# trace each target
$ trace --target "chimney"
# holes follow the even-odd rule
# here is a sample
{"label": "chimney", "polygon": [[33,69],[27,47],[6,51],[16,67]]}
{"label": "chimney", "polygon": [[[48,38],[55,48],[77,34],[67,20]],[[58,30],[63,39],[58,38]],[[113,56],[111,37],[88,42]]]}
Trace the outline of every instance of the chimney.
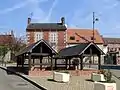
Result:
{"label": "chimney", "polygon": [[31,22],[31,18],[29,16],[27,24],[30,24]]}
{"label": "chimney", "polygon": [[65,18],[63,17],[61,17],[61,21],[62,25],[65,25]]}
{"label": "chimney", "polygon": [[14,35],[14,33],[12,29],[11,31],[11,35]]}

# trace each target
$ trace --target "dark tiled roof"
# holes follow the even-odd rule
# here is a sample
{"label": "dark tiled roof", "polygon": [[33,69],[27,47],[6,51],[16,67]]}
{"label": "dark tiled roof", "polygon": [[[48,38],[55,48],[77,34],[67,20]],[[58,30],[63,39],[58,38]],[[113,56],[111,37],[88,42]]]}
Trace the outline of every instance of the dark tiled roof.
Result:
{"label": "dark tiled roof", "polygon": [[94,45],[96,48],[97,49],[103,54],[105,53],[95,44],[91,43],[81,43],[81,44],[74,46],[66,48],[65,48],[61,50],[60,51],[58,56],[61,57],[74,56],[81,55],[90,45]]}
{"label": "dark tiled roof", "polygon": [[105,45],[110,44],[120,44],[120,38],[104,38],[106,37],[103,38],[104,42]]}
{"label": "dark tiled roof", "polygon": [[7,45],[13,43],[14,37],[13,39],[12,35],[0,35],[0,45]]}
{"label": "dark tiled roof", "polygon": [[44,42],[49,48],[50,49],[51,49],[54,54],[58,54],[57,53],[45,40],[42,39],[37,42],[30,45],[22,50],[19,50],[21,51],[17,53],[16,56],[22,55],[23,54],[29,52],[38,45],[38,43]]}
{"label": "dark tiled roof", "polygon": [[34,29],[52,29],[53,30],[58,29],[56,30],[61,29],[59,30],[63,29],[61,30],[66,30],[66,26],[64,25],[61,24],[63,23],[31,23],[27,26],[27,30]]}
{"label": "dark tiled roof", "polygon": [[88,43],[81,43],[81,44],[74,46],[70,47],[60,50],[59,55],[64,57],[65,56],[75,56],[81,53],[88,45]]}

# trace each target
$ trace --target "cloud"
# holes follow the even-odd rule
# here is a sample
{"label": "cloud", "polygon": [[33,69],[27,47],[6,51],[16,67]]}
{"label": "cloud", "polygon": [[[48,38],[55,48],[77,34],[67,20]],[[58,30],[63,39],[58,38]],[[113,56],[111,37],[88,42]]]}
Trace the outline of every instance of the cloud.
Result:
{"label": "cloud", "polygon": [[12,6],[14,7],[7,8],[3,10],[0,10],[0,14],[5,14],[13,11],[24,7],[30,3],[38,3],[43,2],[48,0],[26,0],[26,1],[18,3],[14,5]]}
{"label": "cloud", "polygon": [[59,0],[54,0],[54,1],[50,9],[46,18],[46,21],[49,21],[50,18],[53,10],[55,7],[58,1]]}

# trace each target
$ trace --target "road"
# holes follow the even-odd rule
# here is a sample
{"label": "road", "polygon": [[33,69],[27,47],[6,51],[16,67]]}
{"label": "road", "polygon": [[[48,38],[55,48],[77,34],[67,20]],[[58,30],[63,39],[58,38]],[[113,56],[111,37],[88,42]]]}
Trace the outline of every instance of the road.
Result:
{"label": "road", "polygon": [[7,74],[7,72],[1,69],[0,70],[0,90],[41,90],[30,83],[26,81],[20,77],[16,75],[11,74]]}
{"label": "road", "polygon": [[117,89],[118,90],[120,90],[120,77],[119,79],[120,75],[120,70],[112,69],[109,70],[113,73],[113,75],[112,79],[116,81]]}

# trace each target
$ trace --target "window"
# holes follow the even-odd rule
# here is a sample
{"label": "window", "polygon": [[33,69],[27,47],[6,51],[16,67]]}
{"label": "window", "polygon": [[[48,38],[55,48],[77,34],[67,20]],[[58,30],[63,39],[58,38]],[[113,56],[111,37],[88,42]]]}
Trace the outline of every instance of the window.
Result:
{"label": "window", "polygon": [[50,44],[54,50],[57,50],[58,36],[58,33],[56,32],[50,32],[49,35],[49,40]]}
{"label": "window", "polygon": [[70,36],[70,40],[75,40],[75,36]]}
{"label": "window", "polygon": [[50,32],[49,35],[49,41],[52,43],[57,43],[58,39],[58,35],[57,32]]}
{"label": "window", "polygon": [[39,41],[39,40],[43,39],[43,32],[35,32],[35,42]]}

